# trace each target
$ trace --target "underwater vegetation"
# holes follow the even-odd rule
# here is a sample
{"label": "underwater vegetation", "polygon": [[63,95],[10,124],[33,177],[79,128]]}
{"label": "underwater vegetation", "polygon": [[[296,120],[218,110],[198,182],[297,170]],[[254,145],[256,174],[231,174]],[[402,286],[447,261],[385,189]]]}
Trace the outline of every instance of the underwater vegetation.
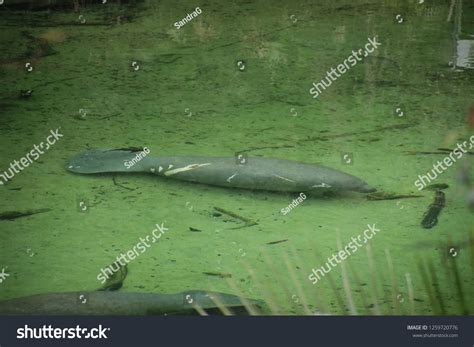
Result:
{"label": "underwater vegetation", "polygon": [[[265,303],[264,309],[260,311],[253,309],[247,310],[251,314],[289,314],[281,308],[287,304],[275,295],[275,290],[282,287],[288,301],[292,302],[292,314],[309,315],[416,315],[425,310],[419,307],[431,307],[425,315],[471,315],[474,309],[474,233],[470,232],[466,238],[456,243],[450,240],[438,245],[428,244],[421,247],[436,247],[439,251],[439,257],[415,257],[416,271],[399,276],[395,272],[393,261],[389,249],[385,250],[385,263],[375,262],[370,244],[366,246],[366,266],[370,268],[372,276],[362,278],[351,260],[341,263],[341,273],[337,275],[329,273],[323,278],[329,285],[324,287],[312,286],[307,291],[303,290],[302,279],[298,275],[302,261],[297,256],[292,258],[285,252],[281,253],[289,274],[288,279],[274,278],[273,284],[261,282],[248,264],[243,264],[256,285],[259,295]],[[275,264],[270,263],[270,259],[265,255],[265,263],[269,271],[275,270]],[[325,290],[331,291],[335,301],[327,301],[323,294]],[[230,286],[236,293],[240,292],[238,285],[228,280]],[[461,264],[472,270],[467,273],[459,273]],[[231,310],[220,307],[221,312],[227,315],[232,314]],[[322,262],[322,257],[316,252],[315,256]]]}

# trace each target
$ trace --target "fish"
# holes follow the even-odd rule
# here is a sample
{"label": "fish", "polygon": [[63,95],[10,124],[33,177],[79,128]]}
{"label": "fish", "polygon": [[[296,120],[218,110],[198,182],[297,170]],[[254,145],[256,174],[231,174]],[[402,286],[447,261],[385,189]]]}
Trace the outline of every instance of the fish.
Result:
{"label": "fish", "polygon": [[66,169],[71,172],[81,174],[88,174],[124,172],[147,172],[163,177],[216,186],[232,188],[286,192],[350,191],[369,193],[377,190],[361,179],[352,175],[327,167],[320,165],[280,159],[253,157],[248,158],[242,155],[231,157],[188,156],[170,156],[156,157],[148,155],[149,150],[138,152],[136,147],[131,148],[104,149],[90,149],[73,156],[66,164]]}
{"label": "fish", "polygon": [[427,210],[424,214],[421,224],[424,228],[429,229],[435,226],[438,222],[438,218],[442,210],[445,206],[445,194],[441,190],[437,190],[435,193],[434,203],[430,204]]}
{"label": "fish", "polygon": [[234,295],[216,292],[209,292],[201,290],[192,290],[184,292],[169,294],[120,292],[110,291],[70,292],[40,294],[7,300],[0,302],[0,315],[57,315],[72,316],[85,315],[89,316],[106,315],[122,315],[133,316],[187,314],[193,314],[197,313],[196,306],[210,314],[219,312],[219,307],[223,306],[235,312],[240,312],[245,314],[244,303],[257,309],[264,304],[261,300],[243,299]]}
{"label": "fish", "polygon": [[48,208],[43,208],[41,209],[33,209],[22,211],[12,211],[0,212],[0,220],[10,220],[10,221],[14,220],[18,218],[29,216],[40,213],[44,213],[52,210]]}
{"label": "fish", "polygon": [[440,183],[436,184],[433,184],[425,186],[422,190],[429,190],[433,191],[446,189],[449,188],[449,185],[444,183]]}

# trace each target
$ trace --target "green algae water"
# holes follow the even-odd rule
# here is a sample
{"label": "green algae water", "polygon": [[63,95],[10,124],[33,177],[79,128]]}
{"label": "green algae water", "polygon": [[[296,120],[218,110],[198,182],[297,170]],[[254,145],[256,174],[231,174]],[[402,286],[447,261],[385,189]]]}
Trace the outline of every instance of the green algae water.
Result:
{"label": "green algae water", "polygon": [[[176,293],[194,290],[215,291],[263,301],[259,314],[299,315],[304,314],[465,315],[474,313],[474,266],[472,137],[474,124],[474,5],[469,1],[295,1],[185,1],[43,1],[4,1],[0,7],[0,183],[0,300],[53,292],[92,291],[102,287],[105,269],[121,258],[129,272],[117,291],[139,293]],[[319,164],[356,176],[378,190],[373,193],[340,191],[324,193],[324,185],[312,191],[292,193],[225,188],[176,180],[147,173],[73,174],[66,169],[69,158],[94,147],[142,150],[145,146],[151,156],[189,156],[232,157],[238,166],[257,157],[274,158]],[[443,183],[432,190],[418,188]]]}

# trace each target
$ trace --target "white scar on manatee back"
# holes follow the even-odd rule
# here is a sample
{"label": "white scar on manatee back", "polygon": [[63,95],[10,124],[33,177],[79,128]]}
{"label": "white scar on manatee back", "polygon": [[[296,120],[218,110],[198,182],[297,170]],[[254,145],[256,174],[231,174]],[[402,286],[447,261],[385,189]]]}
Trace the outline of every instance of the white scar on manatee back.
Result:
{"label": "white scar on manatee back", "polygon": [[184,167],[178,168],[171,170],[166,171],[164,174],[165,176],[169,176],[182,172],[193,170],[203,166],[211,165],[211,163],[205,163],[201,164],[191,164]]}

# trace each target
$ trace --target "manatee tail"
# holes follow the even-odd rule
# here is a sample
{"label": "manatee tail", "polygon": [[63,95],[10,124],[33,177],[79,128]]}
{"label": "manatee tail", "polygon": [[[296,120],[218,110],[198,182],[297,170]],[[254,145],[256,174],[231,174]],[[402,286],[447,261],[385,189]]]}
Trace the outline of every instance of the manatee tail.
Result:
{"label": "manatee tail", "polygon": [[92,149],[78,154],[70,159],[66,165],[66,169],[72,172],[85,174],[113,172],[141,172],[145,171],[147,166],[146,164],[149,159],[147,155],[150,151],[146,148],[133,148],[105,149]]}

